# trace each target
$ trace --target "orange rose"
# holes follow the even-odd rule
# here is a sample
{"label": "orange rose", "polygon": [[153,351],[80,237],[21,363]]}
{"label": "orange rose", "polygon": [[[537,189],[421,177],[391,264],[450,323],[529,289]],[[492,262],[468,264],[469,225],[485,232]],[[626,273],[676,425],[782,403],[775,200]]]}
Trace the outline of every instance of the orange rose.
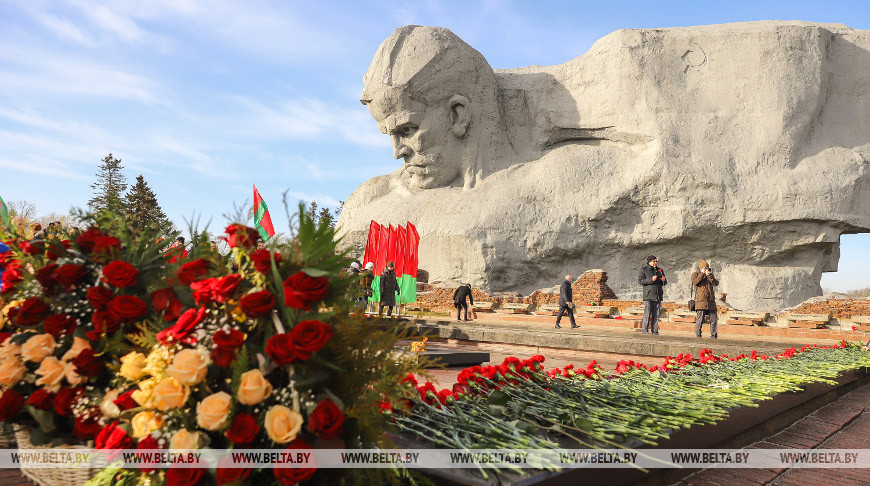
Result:
{"label": "orange rose", "polygon": [[173,358],[172,362],[166,369],[166,374],[176,378],[182,385],[195,385],[202,381],[206,376],[208,363],[208,359],[195,349],[185,349],[175,354]]}
{"label": "orange rose", "polygon": [[161,415],[148,411],[143,411],[138,413],[131,419],[132,433],[133,438],[142,439],[148,436],[152,432],[161,428],[164,424],[164,420]]}
{"label": "orange rose", "polygon": [[112,418],[119,416],[121,411],[119,407],[113,402],[119,397],[119,390],[109,390],[103,398],[99,406],[101,412],[105,417]]}
{"label": "orange rose", "polygon": [[300,413],[294,411],[283,405],[275,405],[266,412],[264,422],[264,427],[268,435],[275,443],[284,444],[295,440],[302,427],[303,419]]}
{"label": "orange rose", "polygon": [[65,376],[65,364],[55,357],[51,356],[44,359],[35,373],[41,377],[34,383],[39,386],[44,386],[47,390],[55,392],[59,391],[61,379]]}
{"label": "orange rose", "polygon": [[171,450],[186,450],[199,449],[203,442],[202,435],[198,432],[192,432],[185,429],[180,429],[172,437],[170,441],[169,448]]}
{"label": "orange rose", "polygon": [[14,386],[24,377],[26,370],[25,366],[16,357],[12,356],[5,359],[0,365],[0,385],[6,388]]}
{"label": "orange rose", "polygon": [[62,361],[69,361],[73,359],[79,355],[83,350],[87,349],[91,349],[91,347],[88,340],[78,337],[74,337],[72,347],[61,357]]}
{"label": "orange rose", "polygon": [[28,339],[21,347],[21,356],[25,361],[40,362],[53,353],[56,346],[56,342],[53,336],[49,334],[38,334]]}
{"label": "orange rose", "polygon": [[73,386],[78,385],[85,382],[88,379],[79,375],[76,371],[76,366],[72,362],[65,364],[65,377],[68,383]]}
{"label": "orange rose", "polygon": [[196,415],[198,425],[204,429],[212,431],[220,429],[227,425],[231,408],[232,399],[230,395],[224,392],[218,392],[207,397],[197,404]]}
{"label": "orange rose", "polygon": [[239,389],[237,394],[239,402],[245,405],[254,405],[259,403],[270,396],[273,388],[269,381],[264,377],[259,369],[254,369],[242,374],[241,377]]}
{"label": "orange rose", "polygon": [[146,358],[144,354],[137,352],[131,352],[120,358],[122,364],[119,371],[120,375],[130,381],[134,381],[142,377],[144,369],[146,365]]}
{"label": "orange rose", "polygon": [[21,349],[20,345],[11,343],[8,338],[0,347],[0,361],[5,361],[7,358],[20,355]]}
{"label": "orange rose", "polygon": [[167,377],[162,380],[151,390],[156,408],[162,411],[165,411],[183,406],[190,394],[190,389],[186,386],[181,385],[178,380],[173,377]]}

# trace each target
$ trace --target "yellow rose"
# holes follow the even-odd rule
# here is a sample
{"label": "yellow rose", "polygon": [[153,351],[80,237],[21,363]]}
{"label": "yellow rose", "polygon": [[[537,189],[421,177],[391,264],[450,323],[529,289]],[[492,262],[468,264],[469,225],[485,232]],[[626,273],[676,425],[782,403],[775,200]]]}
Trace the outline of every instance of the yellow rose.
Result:
{"label": "yellow rose", "polygon": [[142,390],[136,390],[131,394],[131,398],[139,404],[140,406],[148,408],[155,408],[156,406],[154,396],[151,389]]}
{"label": "yellow rose", "polygon": [[151,391],[154,401],[154,406],[161,411],[165,411],[183,406],[190,394],[190,389],[186,386],[181,385],[178,380],[172,377],[167,377],[160,381]]}
{"label": "yellow rose", "polygon": [[207,430],[213,431],[224,427],[227,423],[231,406],[232,399],[230,395],[224,392],[218,392],[207,397],[197,404],[196,413],[196,417],[198,425]]}
{"label": "yellow rose", "polygon": [[198,432],[191,432],[186,429],[180,429],[172,437],[170,441],[169,448],[171,450],[191,450],[200,448],[203,442],[201,434]]}
{"label": "yellow rose", "polygon": [[166,369],[166,373],[170,376],[175,377],[182,385],[194,385],[199,383],[205,378],[209,361],[199,351],[192,349],[185,349],[175,354],[173,358],[172,362]]}
{"label": "yellow rose", "polygon": [[0,363],[0,385],[6,388],[16,385],[24,376],[26,372],[25,366],[15,356],[10,356]]}
{"label": "yellow rose", "polygon": [[119,374],[127,380],[134,381],[142,377],[144,369],[146,365],[146,359],[144,354],[137,352],[132,352],[120,358],[122,364],[120,368]]}
{"label": "yellow rose", "polygon": [[109,390],[104,397],[99,406],[100,410],[105,417],[112,418],[118,417],[121,412],[119,408],[114,402],[119,397],[119,390]]}
{"label": "yellow rose", "polygon": [[65,377],[68,383],[73,386],[78,385],[85,382],[88,378],[80,376],[75,370],[75,366],[71,361],[65,365]]}
{"label": "yellow rose", "polygon": [[41,377],[34,383],[39,386],[44,386],[48,391],[57,392],[60,388],[60,381],[65,375],[65,365],[60,360],[53,356],[49,356],[42,361],[39,368],[34,372]]}
{"label": "yellow rose", "polygon": [[244,373],[241,376],[240,384],[238,392],[238,398],[239,402],[245,405],[254,405],[259,403],[270,396],[273,388],[269,381],[263,376],[259,369],[255,369]]}
{"label": "yellow rose", "polygon": [[167,365],[168,353],[165,348],[157,348],[148,355],[145,360],[145,366],[142,370],[142,372],[156,377],[164,374]]}
{"label": "yellow rose", "polygon": [[132,433],[133,438],[142,439],[149,435],[152,432],[161,428],[164,424],[164,420],[161,415],[148,411],[143,411],[138,413],[131,419]]}
{"label": "yellow rose", "polygon": [[290,442],[294,440],[301,429],[303,421],[301,414],[286,407],[281,405],[275,405],[266,412],[264,422],[264,426],[269,437],[276,443],[282,444]]}
{"label": "yellow rose", "polygon": [[26,361],[39,362],[53,353],[56,346],[56,342],[53,336],[49,334],[38,334],[28,339],[21,347],[21,356]]}
{"label": "yellow rose", "polygon": [[69,350],[61,357],[62,361],[69,361],[73,359],[79,355],[83,350],[87,349],[91,349],[89,341],[85,339],[78,337],[73,337],[73,344]]}
{"label": "yellow rose", "polygon": [[7,358],[20,355],[21,351],[21,347],[17,344],[10,343],[11,336],[9,340],[8,338],[0,347],[0,361],[5,361]]}

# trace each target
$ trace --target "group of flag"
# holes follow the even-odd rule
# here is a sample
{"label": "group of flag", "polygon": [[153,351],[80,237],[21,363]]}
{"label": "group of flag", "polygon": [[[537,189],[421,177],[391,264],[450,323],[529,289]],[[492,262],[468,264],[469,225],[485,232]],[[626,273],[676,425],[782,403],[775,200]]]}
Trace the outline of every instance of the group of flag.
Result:
{"label": "group of flag", "polygon": [[416,288],[418,265],[419,261],[418,257],[419,235],[414,225],[408,221],[405,226],[399,225],[398,227],[381,225],[371,220],[364,256],[364,263],[373,262],[374,281],[372,287],[374,293],[372,300],[377,303],[380,299],[380,279],[388,262],[393,261],[396,276],[400,289],[396,304],[404,304],[416,301]]}

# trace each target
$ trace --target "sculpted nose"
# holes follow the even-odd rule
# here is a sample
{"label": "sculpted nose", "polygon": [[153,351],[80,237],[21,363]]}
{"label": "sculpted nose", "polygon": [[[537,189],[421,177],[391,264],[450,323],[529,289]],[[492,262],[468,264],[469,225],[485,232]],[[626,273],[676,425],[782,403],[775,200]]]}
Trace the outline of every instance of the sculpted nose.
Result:
{"label": "sculpted nose", "polygon": [[411,150],[404,142],[400,136],[396,135],[392,135],[391,138],[393,149],[394,158],[397,159],[403,158],[412,154]]}

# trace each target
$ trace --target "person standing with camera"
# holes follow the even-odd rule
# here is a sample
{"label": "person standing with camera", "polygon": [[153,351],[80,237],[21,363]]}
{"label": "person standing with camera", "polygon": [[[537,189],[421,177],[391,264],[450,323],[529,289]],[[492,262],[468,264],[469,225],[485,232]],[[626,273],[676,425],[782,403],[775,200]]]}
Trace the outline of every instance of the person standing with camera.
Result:
{"label": "person standing with camera", "polygon": [[705,316],[709,316],[711,338],[717,338],[717,332],[718,316],[715,298],[714,287],[720,283],[715,277],[707,262],[703,260],[699,262],[699,270],[694,272],[691,277],[693,286],[695,291],[695,308],[697,315],[695,325],[696,337],[702,337],[702,327]]}
{"label": "person standing with camera", "polygon": [[667,282],[664,272],[657,264],[657,258],[651,254],[647,259],[647,263],[641,267],[638,278],[638,282],[643,288],[644,313],[642,323],[642,332],[647,335],[650,331],[654,335],[659,335],[658,321],[661,304],[663,297],[663,287]]}

